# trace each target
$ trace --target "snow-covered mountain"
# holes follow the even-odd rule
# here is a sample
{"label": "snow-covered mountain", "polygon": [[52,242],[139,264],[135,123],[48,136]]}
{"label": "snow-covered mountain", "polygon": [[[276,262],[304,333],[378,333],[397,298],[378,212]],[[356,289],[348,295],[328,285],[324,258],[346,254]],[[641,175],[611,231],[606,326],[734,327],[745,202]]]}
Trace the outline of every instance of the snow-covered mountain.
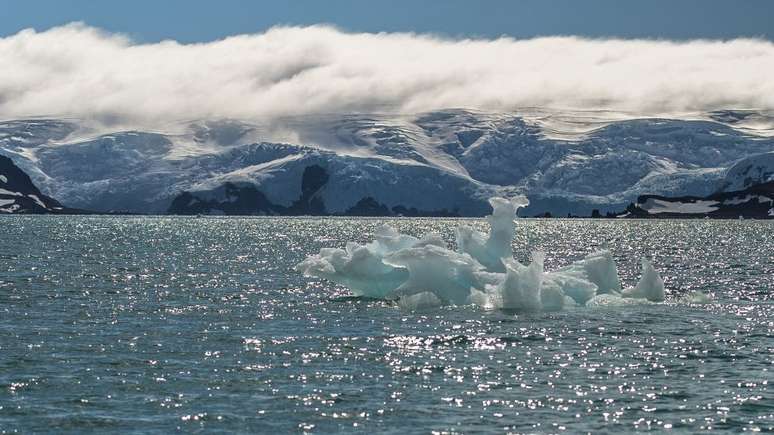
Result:
{"label": "snow-covered mountain", "polygon": [[727,171],[722,186],[722,190],[727,191],[733,191],[742,190],[758,184],[766,183],[774,180],[774,151],[768,153],[753,155],[742,159],[738,161],[731,167]]}
{"label": "snow-covered mountain", "polygon": [[[627,114],[604,112],[563,112],[533,109],[507,113],[449,110],[411,115],[341,115],[290,117],[263,123],[226,120],[184,122],[155,131],[97,128],[78,120],[31,119],[0,122],[0,152],[26,171],[42,192],[71,206],[91,210],[147,213],[184,212],[248,213],[433,214],[483,215],[489,211],[487,197],[526,194],[532,203],[521,214],[590,214],[593,209],[616,212],[645,194],[704,197],[720,190],[737,190],[753,180],[770,178],[774,170],[774,113],[746,111],[731,111],[643,119]],[[315,182],[302,189],[309,168],[318,168]],[[747,160],[754,166],[745,172]]]}

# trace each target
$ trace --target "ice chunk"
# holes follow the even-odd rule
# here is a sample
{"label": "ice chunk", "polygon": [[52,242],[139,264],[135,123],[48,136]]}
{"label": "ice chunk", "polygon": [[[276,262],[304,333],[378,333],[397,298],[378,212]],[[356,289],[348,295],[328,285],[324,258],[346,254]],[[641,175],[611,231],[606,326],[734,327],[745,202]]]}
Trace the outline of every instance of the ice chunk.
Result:
{"label": "ice chunk", "polygon": [[614,306],[635,305],[651,303],[648,300],[644,299],[626,298],[618,295],[610,294],[602,294],[596,296],[587,302],[586,307]]}
{"label": "ice chunk", "polygon": [[584,280],[594,284],[596,287],[595,294],[584,294],[579,297],[572,297],[581,304],[592,297],[596,294],[618,294],[621,290],[620,282],[616,265],[610,251],[606,249],[588,255],[582,260],[577,261],[568,266],[559,269],[557,273],[576,279]]}
{"label": "ice chunk", "polygon": [[548,294],[561,294],[570,298],[577,304],[582,305],[595,296],[597,291],[597,286],[588,280],[582,268],[575,268],[562,271],[558,271],[547,273],[544,278],[542,288]]}
{"label": "ice chunk", "polygon": [[542,253],[536,253],[533,257],[532,263],[528,266],[524,266],[516,261],[512,260],[506,262],[506,277],[503,283],[496,289],[501,296],[502,302],[501,308],[505,309],[523,311],[539,311],[542,309],[541,294],[541,288],[544,258]]}
{"label": "ice chunk", "polygon": [[467,254],[461,254],[439,246],[428,244],[398,251],[389,255],[384,258],[384,263],[395,268],[404,268],[408,270],[408,279],[391,294],[402,297],[423,292],[430,292],[434,294],[443,302],[458,305],[470,303],[470,288],[480,288],[481,284],[476,272],[482,271],[482,266]]}
{"label": "ice chunk", "polygon": [[490,229],[488,236],[469,227],[458,227],[457,232],[457,243],[460,252],[468,254],[485,267],[489,272],[505,272],[506,268],[503,260],[512,258],[511,242],[514,236],[515,230],[514,218],[518,209],[530,204],[526,197],[520,196],[509,200],[504,198],[491,198],[489,202],[493,209],[493,214],[487,217]]}
{"label": "ice chunk", "polygon": [[560,311],[566,306],[572,306],[576,305],[573,299],[566,296],[560,288],[553,286],[541,286],[541,303],[543,311]]}
{"label": "ice chunk", "polygon": [[712,303],[712,298],[708,295],[700,291],[693,291],[686,295],[680,299],[681,302],[691,304],[707,304]]}
{"label": "ice chunk", "polygon": [[366,245],[349,242],[344,249],[322,248],[319,254],[310,256],[295,268],[307,276],[327,279],[350,288],[356,296],[365,296],[377,298],[383,298],[396,289],[408,279],[408,272],[405,268],[390,266],[383,261],[385,256],[397,251],[417,246],[426,246],[430,245],[445,246],[441,236],[431,232],[421,239],[400,233],[392,227],[385,225],[375,231],[374,241]]}
{"label": "ice chunk", "polygon": [[588,255],[582,262],[584,269],[589,280],[597,286],[597,294],[617,294],[621,292],[621,286],[616,264],[610,251],[606,249]]}
{"label": "ice chunk", "polygon": [[471,290],[470,301],[474,304],[485,309],[496,309],[495,302],[491,296],[483,291],[473,288]]}
{"label": "ice chunk", "polygon": [[430,292],[423,292],[398,298],[398,307],[407,311],[413,311],[438,307],[443,305],[441,300],[434,294]]}
{"label": "ice chunk", "polygon": [[371,245],[374,253],[384,255],[388,254],[395,251],[408,248],[415,245],[418,241],[418,239],[412,236],[399,233],[396,229],[387,225],[382,225],[375,230],[374,241]]}
{"label": "ice chunk", "polygon": [[486,308],[497,308],[510,310],[530,312],[541,311],[543,307],[541,296],[541,285],[543,277],[543,252],[538,252],[533,255],[533,262],[527,267],[512,259],[505,261],[506,274],[498,283],[484,285],[485,291],[475,291],[471,298],[472,302]]}
{"label": "ice chunk", "polygon": [[642,276],[637,285],[633,288],[628,288],[622,292],[622,296],[626,298],[637,298],[646,299],[653,302],[660,302],[664,301],[665,294],[663,281],[648,259],[642,258]]}
{"label": "ice chunk", "polygon": [[361,245],[354,243],[348,243],[346,249],[322,248],[319,254],[310,256],[295,268],[305,275],[327,279],[347,287],[357,296],[364,296],[382,298],[401,285],[408,277],[408,270],[393,267],[384,263],[382,254],[372,245]]}
{"label": "ice chunk", "polygon": [[583,305],[599,294],[619,294],[621,287],[616,265],[609,250],[602,250],[588,255],[582,260],[577,261],[556,271],[547,273],[544,282],[543,287],[557,295],[560,293],[571,298],[576,304]]}

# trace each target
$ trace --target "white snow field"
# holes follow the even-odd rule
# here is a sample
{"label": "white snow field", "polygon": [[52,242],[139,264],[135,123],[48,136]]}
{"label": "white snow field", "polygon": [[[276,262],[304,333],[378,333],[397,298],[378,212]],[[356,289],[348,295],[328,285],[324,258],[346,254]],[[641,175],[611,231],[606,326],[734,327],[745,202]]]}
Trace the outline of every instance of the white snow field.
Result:
{"label": "white snow field", "polygon": [[719,190],[731,190],[774,177],[774,116],[768,112],[731,111],[676,115],[672,118],[642,118],[624,113],[527,109],[506,113],[453,109],[408,115],[388,114],[311,115],[280,118],[269,122],[214,120],[180,122],[154,132],[119,126],[107,127],[78,119],[35,119],[0,121],[0,154],[11,157],[44,193],[72,207],[102,211],[165,213],[175,197],[185,190],[205,196],[228,183],[256,186],[272,203],[287,206],[299,198],[303,170],[313,164],[324,167],[330,178],[318,195],[330,213],[342,213],[367,196],[390,208],[401,206],[423,210],[446,210],[464,216],[484,216],[488,211],[487,198],[527,196],[531,203],[520,212],[526,216],[549,212],[556,216],[591,214],[591,210],[620,211],[642,194],[703,197]]}
{"label": "white snow field", "polygon": [[642,277],[634,288],[622,289],[616,265],[609,250],[604,250],[589,255],[584,259],[554,271],[544,271],[543,252],[533,252],[532,262],[526,266],[515,260],[510,247],[516,228],[514,221],[517,209],[528,204],[524,196],[511,199],[493,198],[489,201],[493,210],[488,219],[490,230],[488,235],[464,226],[457,228],[457,251],[449,249],[438,234],[429,233],[420,238],[401,234],[389,226],[380,227],[373,242],[363,245],[351,242],[343,249],[323,248],[318,254],[312,255],[295,267],[306,276],[326,279],[348,287],[355,296],[397,299],[401,308],[413,310],[449,304],[456,305],[475,304],[488,309],[500,309],[524,312],[556,311],[568,306],[618,305],[631,303],[660,302],[665,299],[664,282],[648,260],[644,259]]}
{"label": "white snow field", "polygon": [[681,214],[679,213],[692,214],[707,213],[718,210],[719,202],[715,201],[709,201],[701,200],[690,203],[679,203],[660,200],[659,199],[649,198],[642,204],[639,207],[647,211],[651,214],[668,213]]}

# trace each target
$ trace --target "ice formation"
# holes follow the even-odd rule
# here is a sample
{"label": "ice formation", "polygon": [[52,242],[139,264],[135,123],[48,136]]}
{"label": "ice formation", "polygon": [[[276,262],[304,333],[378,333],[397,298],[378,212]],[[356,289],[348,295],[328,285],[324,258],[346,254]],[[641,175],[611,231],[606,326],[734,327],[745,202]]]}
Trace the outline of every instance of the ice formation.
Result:
{"label": "ice formation", "polygon": [[544,252],[533,252],[531,263],[526,265],[514,260],[511,245],[516,228],[514,221],[517,209],[529,204],[525,197],[512,199],[496,198],[489,199],[494,212],[487,219],[491,230],[485,234],[468,227],[458,227],[457,234],[458,251],[450,249],[438,234],[430,233],[421,238],[401,234],[389,226],[378,228],[373,242],[363,245],[351,242],[343,249],[324,248],[297,265],[297,270],[308,276],[327,279],[347,287],[357,296],[397,299],[399,307],[411,310],[447,304],[459,305],[474,304],[484,307],[525,312],[554,311],[570,306],[594,306],[657,302],[664,301],[664,282],[649,260],[642,259],[642,277],[635,287],[622,289],[616,265],[610,251],[606,249],[588,255],[583,259],[554,271],[544,271]]}
{"label": "ice formation", "polygon": [[637,285],[633,288],[624,290],[622,293],[622,297],[640,298],[655,302],[659,302],[664,300],[664,285],[663,281],[648,259],[642,258],[642,276]]}

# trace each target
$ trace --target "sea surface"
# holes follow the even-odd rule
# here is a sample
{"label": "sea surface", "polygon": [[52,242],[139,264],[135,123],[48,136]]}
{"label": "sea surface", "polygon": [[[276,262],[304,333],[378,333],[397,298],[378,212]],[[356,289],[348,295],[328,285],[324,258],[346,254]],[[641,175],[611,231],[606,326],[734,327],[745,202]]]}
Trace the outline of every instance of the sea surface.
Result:
{"label": "sea surface", "polygon": [[[683,432],[774,430],[774,222],[744,221],[520,220],[513,246],[516,257],[525,262],[533,249],[544,248],[548,271],[606,245],[614,252],[624,286],[637,283],[640,256],[650,256],[666,283],[669,300],[664,304],[570,309],[557,313],[517,314],[463,306],[406,313],[391,302],[353,298],[345,288],[298,275],[292,266],[322,247],[342,247],[348,241],[367,242],[382,219],[9,216],[0,218],[0,433],[144,433],[193,432],[224,433],[351,432],[407,434],[436,432],[621,433],[640,430]],[[484,220],[424,219],[390,219],[389,224],[414,236],[435,230],[452,242],[456,225],[467,224],[486,229]],[[710,294],[714,302],[698,306],[680,300],[692,290]]]}

